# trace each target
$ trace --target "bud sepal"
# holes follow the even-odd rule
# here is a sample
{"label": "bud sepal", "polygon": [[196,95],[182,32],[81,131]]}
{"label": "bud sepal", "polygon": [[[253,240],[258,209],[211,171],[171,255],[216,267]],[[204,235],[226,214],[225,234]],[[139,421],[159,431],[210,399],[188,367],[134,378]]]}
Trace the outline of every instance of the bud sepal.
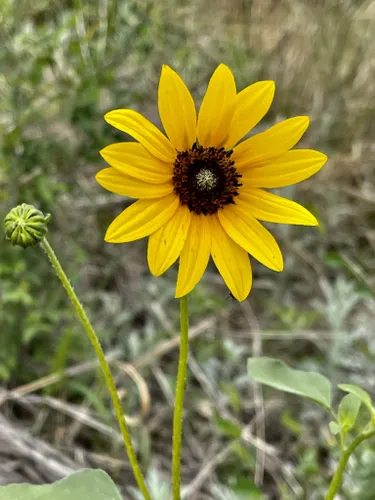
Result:
{"label": "bud sepal", "polygon": [[4,220],[5,230],[5,239],[10,241],[13,245],[22,247],[23,248],[34,246],[44,239],[48,231],[48,223],[50,219],[50,214],[44,214],[33,206],[24,203],[11,210]]}

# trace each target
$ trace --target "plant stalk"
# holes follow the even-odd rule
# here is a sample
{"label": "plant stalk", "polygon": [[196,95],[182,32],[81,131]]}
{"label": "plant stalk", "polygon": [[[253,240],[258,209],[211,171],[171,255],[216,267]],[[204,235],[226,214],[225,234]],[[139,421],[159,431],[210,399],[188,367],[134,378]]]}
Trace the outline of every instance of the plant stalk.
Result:
{"label": "plant stalk", "polygon": [[189,328],[188,305],[188,296],[186,295],[180,299],[180,349],[176,391],[173,427],[173,445],[172,468],[172,482],[173,500],[180,500],[181,496],[181,451],[182,435],[183,413],[184,399],[186,383],[189,346],[188,332]]}
{"label": "plant stalk", "polygon": [[91,324],[82,305],[79,300],[56,255],[45,237],[40,243],[41,246],[46,253],[51,263],[68,295],[86,331],[90,341],[95,351],[109,391],[111,396],[117,419],[131,466],[138,486],[143,495],[146,500],[151,500],[151,497],[146,486],[131,440],[130,434],[127,426],[122,407],[108,363],[106,359],[98,337]]}
{"label": "plant stalk", "polygon": [[325,500],[334,500],[335,496],[339,489],[342,481],[342,477],[346,467],[348,461],[351,455],[360,443],[369,438],[375,435],[375,429],[363,433],[356,437],[352,442],[346,449],[342,449],[337,469],[332,479],[329,489],[325,498]]}

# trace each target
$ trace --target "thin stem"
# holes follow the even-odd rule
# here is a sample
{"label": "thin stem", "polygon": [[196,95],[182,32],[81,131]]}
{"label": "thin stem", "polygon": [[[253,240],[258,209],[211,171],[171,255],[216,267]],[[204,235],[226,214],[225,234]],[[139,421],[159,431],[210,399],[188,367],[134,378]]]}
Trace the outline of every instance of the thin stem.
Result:
{"label": "thin stem", "polygon": [[342,481],[342,477],[349,458],[354,451],[360,443],[369,438],[375,435],[375,431],[373,428],[371,431],[365,432],[356,437],[349,446],[348,448],[342,450],[337,469],[333,477],[331,482],[330,487],[324,500],[334,500],[335,496],[339,489]]}
{"label": "thin stem", "polygon": [[183,419],[183,413],[184,397],[186,382],[189,346],[188,339],[189,322],[188,311],[188,296],[186,295],[180,299],[180,350],[176,390],[176,394],[174,411],[173,434],[173,447],[172,470],[172,478],[173,500],[180,500],[180,486],[181,480],[180,476],[181,462],[182,425]]}
{"label": "thin stem", "polygon": [[67,277],[57,257],[48,241],[44,238],[41,242],[41,246],[47,255],[62,284],[66,290],[71,301],[85,329],[95,351],[108,388],[110,393],[118,422],[131,466],[138,486],[146,500],[151,500],[150,496],[133,447],[121,404],[110,369],[99,340],[87,316],[85,311]]}

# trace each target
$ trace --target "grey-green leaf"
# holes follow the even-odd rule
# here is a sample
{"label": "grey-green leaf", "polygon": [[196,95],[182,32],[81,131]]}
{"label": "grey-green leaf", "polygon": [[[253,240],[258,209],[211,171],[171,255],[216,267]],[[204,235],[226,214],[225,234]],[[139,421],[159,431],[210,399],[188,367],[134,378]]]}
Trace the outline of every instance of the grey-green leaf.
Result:
{"label": "grey-green leaf", "polygon": [[331,407],[331,385],[328,379],[319,373],[302,371],[293,369],[280,360],[266,357],[248,358],[248,372],[250,377],[256,381],[280,390],[308,398],[328,409]]}
{"label": "grey-green leaf", "polygon": [[363,402],[370,412],[372,421],[375,422],[375,409],[372,403],[372,401],[370,395],[365,391],[359,387],[355,385],[349,384],[339,384],[338,387],[342,390],[349,393],[354,394]]}
{"label": "grey-green leaf", "polygon": [[339,405],[338,412],[338,421],[341,428],[346,432],[350,430],[355,424],[362,401],[357,395],[353,393],[349,393],[342,399]]}
{"label": "grey-green leaf", "polygon": [[340,433],[341,429],[337,422],[332,421],[330,422],[329,423],[329,427],[332,434],[336,435]]}
{"label": "grey-green leaf", "polygon": [[122,500],[120,493],[111,479],[104,471],[85,469],[72,474],[54,484],[42,485],[16,484],[0,487],[0,500],[100,500]]}

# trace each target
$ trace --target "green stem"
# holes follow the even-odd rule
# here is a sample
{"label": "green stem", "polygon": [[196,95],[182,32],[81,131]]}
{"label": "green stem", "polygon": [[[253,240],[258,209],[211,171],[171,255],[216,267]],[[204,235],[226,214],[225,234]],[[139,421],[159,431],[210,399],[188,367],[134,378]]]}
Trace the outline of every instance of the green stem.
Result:
{"label": "green stem", "polygon": [[354,451],[360,443],[369,438],[375,435],[375,431],[373,428],[371,431],[365,432],[356,437],[349,446],[348,448],[342,450],[337,469],[333,477],[331,482],[330,487],[324,500],[334,500],[335,496],[339,489],[341,484],[343,474],[349,458]]}
{"label": "green stem", "polygon": [[173,446],[172,469],[172,478],[173,500],[180,500],[180,486],[181,480],[180,476],[181,462],[182,425],[183,419],[183,413],[184,397],[186,382],[189,346],[188,339],[189,322],[188,311],[188,296],[186,295],[180,299],[180,350],[176,390],[176,394],[174,411],[173,434]]}
{"label": "green stem", "polygon": [[107,385],[111,396],[116,415],[131,466],[139,488],[143,494],[145,500],[152,500],[147,488],[135,454],[121,404],[110,369],[99,340],[87,316],[83,307],[73,289],[57,257],[48,241],[44,238],[41,242],[41,246],[47,255],[62,284],[66,290],[71,301],[85,329],[95,351]]}

